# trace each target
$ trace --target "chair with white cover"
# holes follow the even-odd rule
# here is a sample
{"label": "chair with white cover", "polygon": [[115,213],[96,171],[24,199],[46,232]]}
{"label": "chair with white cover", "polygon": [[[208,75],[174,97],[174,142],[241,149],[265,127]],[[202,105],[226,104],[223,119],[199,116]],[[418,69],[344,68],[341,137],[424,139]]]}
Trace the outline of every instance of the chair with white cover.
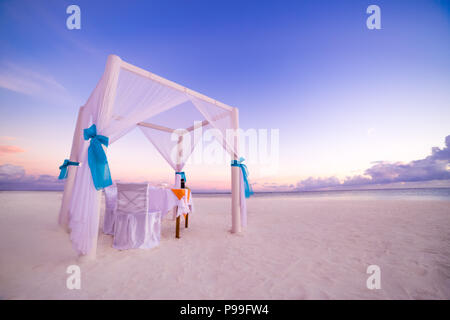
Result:
{"label": "chair with white cover", "polygon": [[148,184],[125,184],[117,183],[117,207],[115,213],[113,247],[120,250],[124,250],[134,248],[151,248],[159,245],[161,230],[161,211],[149,211],[148,200]]}

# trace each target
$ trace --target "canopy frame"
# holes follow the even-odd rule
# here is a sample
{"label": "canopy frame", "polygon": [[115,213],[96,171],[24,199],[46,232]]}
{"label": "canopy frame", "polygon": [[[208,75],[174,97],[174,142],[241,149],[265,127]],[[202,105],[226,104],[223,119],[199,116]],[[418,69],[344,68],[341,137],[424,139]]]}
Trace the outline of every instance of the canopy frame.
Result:
{"label": "canopy frame", "polygon": [[[109,55],[105,70],[101,81],[106,81],[106,90],[110,90],[107,97],[100,101],[99,109],[107,105],[111,106],[115,99],[118,79],[118,74],[114,75],[113,68],[122,68],[128,71],[151,80],[160,84],[171,88],[200,100],[216,106],[226,111],[221,115],[216,116],[213,120],[216,121],[222,116],[228,116],[227,112],[231,112],[234,132],[232,154],[232,160],[239,160],[237,152],[239,139],[239,118],[238,109],[225,104],[214,99],[150,72],[140,68],[122,60],[117,55]],[[239,233],[242,231],[241,216],[241,208],[243,200],[245,206],[245,198],[242,200],[242,174],[240,168],[236,166],[231,166],[231,196],[232,200],[231,225],[231,233]],[[60,225],[70,232],[69,224],[71,217],[70,209],[73,196],[73,190],[78,170],[78,166],[69,166],[58,220]],[[89,121],[89,113],[85,106],[90,102],[92,94],[86,105],[79,108],[77,122],[73,139],[70,160],[78,162],[82,161],[79,151],[85,142],[82,136],[82,131],[86,126]],[[172,133],[178,130],[164,126],[142,121],[138,121],[136,125],[161,131]],[[91,249],[88,253],[80,253],[80,256],[86,256],[90,258],[95,258],[96,252],[98,233],[98,228],[94,232]],[[200,112],[206,119],[201,122],[201,126],[191,126],[185,129],[188,133],[198,128],[212,124],[206,118],[205,114],[197,107]],[[95,219],[98,223],[100,216],[100,206],[98,206]],[[182,135],[180,135],[177,145],[182,149]],[[109,109],[103,110],[105,114],[112,113],[111,107]],[[101,196],[101,191],[96,193],[98,203]],[[172,104],[167,110],[177,106]],[[226,148],[226,142],[224,139],[224,148]],[[116,120],[121,118],[112,116]],[[100,81],[96,88],[100,85]]]}

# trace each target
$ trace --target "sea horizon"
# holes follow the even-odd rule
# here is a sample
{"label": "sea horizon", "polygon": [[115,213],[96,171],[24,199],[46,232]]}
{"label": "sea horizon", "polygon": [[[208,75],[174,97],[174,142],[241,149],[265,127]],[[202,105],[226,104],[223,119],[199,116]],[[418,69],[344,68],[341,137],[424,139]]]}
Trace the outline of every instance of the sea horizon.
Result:
{"label": "sea horizon", "polygon": [[[282,191],[255,191],[253,197],[282,196],[305,198],[324,198],[349,199],[353,198],[374,199],[411,199],[415,198],[420,199],[443,200],[450,200],[450,187],[422,187],[420,188],[415,187],[395,188],[359,189],[327,190],[304,190]],[[231,196],[231,191],[218,191],[214,192],[198,191],[193,190],[192,193],[198,197]],[[64,191],[59,189],[47,190],[23,190],[17,189],[15,190],[0,190],[0,193],[15,192],[61,192]]]}

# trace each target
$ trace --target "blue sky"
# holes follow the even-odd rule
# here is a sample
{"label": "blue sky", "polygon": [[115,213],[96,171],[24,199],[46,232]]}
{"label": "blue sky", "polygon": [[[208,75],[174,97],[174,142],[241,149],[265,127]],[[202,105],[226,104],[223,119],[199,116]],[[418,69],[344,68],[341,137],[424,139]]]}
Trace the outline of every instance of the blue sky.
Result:
{"label": "blue sky", "polygon": [[[264,176],[259,169],[251,170],[255,187],[263,189],[295,188],[310,177],[320,182],[332,177],[342,181],[345,177],[362,175],[378,161],[385,163],[408,163],[430,156],[432,147],[446,148],[445,137],[450,134],[450,1],[74,1],[5,1],[0,1],[0,137],[4,152],[0,154],[0,165],[13,165],[25,170],[24,175],[58,175],[57,168],[69,152],[78,107],[84,104],[102,74],[108,54],[116,54],[124,60],[239,108],[241,128],[280,129],[280,170],[272,176]],[[172,179],[172,172],[141,135],[133,133],[112,146],[109,154],[113,177],[163,180]],[[203,167],[193,165],[185,169],[193,171],[198,188],[207,188],[209,184],[221,189],[229,186],[229,171],[221,167]],[[67,30],[66,7],[76,3],[81,9],[81,30]],[[368,30],[366,9],[371,3],[381,7],[381,30]],[[151,158],[152,165],[141,163],[141,158]],[[207,179],[199,173],[205,170],[209,173]],[[444,165],[441,181],[448,171]],[[142,167],[141,173],[130,168]],[[124,153],[137,155],[125,158]]]}

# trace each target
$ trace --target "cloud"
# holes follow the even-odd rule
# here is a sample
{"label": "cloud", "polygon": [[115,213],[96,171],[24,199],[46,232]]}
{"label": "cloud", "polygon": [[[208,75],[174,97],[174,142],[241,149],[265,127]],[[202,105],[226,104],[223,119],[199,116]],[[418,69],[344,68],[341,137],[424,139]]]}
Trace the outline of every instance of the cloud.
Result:
{"label": "cloud", "polygon": [[34,176],[26,174],[25,170],[22,166],[18,166],[10,164],[0,165],[0,190],[62,190],[64,183],[62,180],[58,180],[56,176],[44,175]]}
{"label": "cloud", "polygon": [[422,182],[436,180],[450,180],[450,135],[445,138],[446,146],[442,149],[436,147],[432,148],[431,155],[423,159],[412,161],[408,163],[394,162],[394,163],[382,161],[375,162],[374,165],[366,170],[363,175],[357,175],[348,177],[342,182],[337,177],[317,178],[310,177],[297,183],[297,190],[313,190],[325,188],[346,187],[351,187],[368,185],[396,183]]}
{"label": "cloud", "polygon": [[6,165],[0,165],[0,183],[13,181],[20,180],[25,177],[25,171],[23,167],[9,164],[4,164]]}
{"label": "cloud", "polygon": [[315,189],[324,188],[335,187],[340,185],[340,182],[338,178],[334,177],[320,178],[316,178],[310,177],[307,179],[303,180],[298,183],[297,184],[297,188],[303,190],[311,190]]}
{"label": "cloud", "polygon": [[296,187],[292,184],[281,184],[274,182],[254,182],[250,181],[253,191],[260,192],[286,192],[291,191]]}
{"label": "cloud", "polygon": [[7,136],[0,136],[0,141],[11,141],[16,139],[15,137]]}
{"label": "cloud", "polygon": [[30,68],[25,68],[10,62],[2,62],[0,65],[0,87],[8,90],[36,97],[40,97],[49,100],[57,100],[69,103],[74,103],[67,89],[63,85],[58,82],[51,76],[47,74],[43,74]]}
{"label": "cloud", "polygon": [[24,152],[26,151],[17,146],[11,145],[0,145],[0,156],[7,154],[11,154]]}

